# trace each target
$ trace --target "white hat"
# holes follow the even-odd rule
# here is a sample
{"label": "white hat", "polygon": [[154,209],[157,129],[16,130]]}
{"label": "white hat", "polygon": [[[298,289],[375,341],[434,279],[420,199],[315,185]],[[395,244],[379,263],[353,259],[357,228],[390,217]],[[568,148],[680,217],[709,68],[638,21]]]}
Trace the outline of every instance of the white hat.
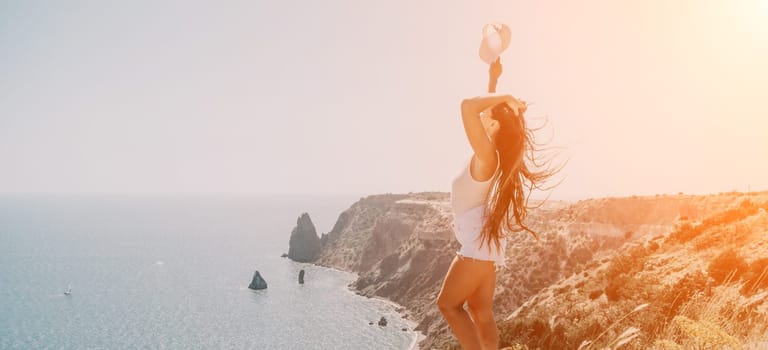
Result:
{"label": "white hat", "polygon": [[509,45],[511,40],[511,30],[507,25],[499,23],[491,23],[485,25],[483,28],[483,38],[480,45],[479,54],[481,59],[489,65],[494,62]]}

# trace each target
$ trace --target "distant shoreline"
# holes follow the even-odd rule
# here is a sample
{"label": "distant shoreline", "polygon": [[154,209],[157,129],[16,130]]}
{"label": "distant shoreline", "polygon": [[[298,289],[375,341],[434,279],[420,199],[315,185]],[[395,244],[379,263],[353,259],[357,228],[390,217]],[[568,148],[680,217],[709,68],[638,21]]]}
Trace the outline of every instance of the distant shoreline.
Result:
{"label": "distant shoreline", "polygon": [[[409,310],[404,306],[399,304],[391,300],[378,296],[368,296],[357,293],[352,287],[351,283],[346,285],[345,291],[349,292],[350,294],[368,299],[374,299],[384,303],[392,307],[394,312],[409,326],[409,330],[406,332],[415,335],[411,341],[411,342],[405,350],[419,350],[418,344],[422,340],[426,338],[426,334],[415,330],[415,329],[418,324],[417,322],[407,317],[409,315],[404,311]],[[354,281],[359,277],[358,273],[347,271],[333,267],[326,266],[314,263],[300,263],[303,264],[307,264],[340,272],[354,276]],[[295,263],[299,263],[292,260]],[[395,330],[399,331],[401,330],[397,329]]]}

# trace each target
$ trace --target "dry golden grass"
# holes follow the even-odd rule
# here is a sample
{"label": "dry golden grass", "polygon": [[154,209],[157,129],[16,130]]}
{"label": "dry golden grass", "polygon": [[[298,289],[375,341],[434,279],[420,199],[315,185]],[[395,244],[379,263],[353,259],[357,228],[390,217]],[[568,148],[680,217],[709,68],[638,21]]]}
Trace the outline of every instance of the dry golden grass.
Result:
{"label": "dry golden grass", "polygon": [[662,349],[735,349],[757,348],[750,344],[759,344],[764,347],[768,330],[768,318],[765,301],[768,291],[750,296],[745,296],[740,292],[744,283],[733,283],[715,288],[711,296],[706,297],[699,293],[691,299],[679,310],[679,314],[656,334],[652,334],[650,339],[645,345],[639,344],[634,348],[639,349],[643,348]]}

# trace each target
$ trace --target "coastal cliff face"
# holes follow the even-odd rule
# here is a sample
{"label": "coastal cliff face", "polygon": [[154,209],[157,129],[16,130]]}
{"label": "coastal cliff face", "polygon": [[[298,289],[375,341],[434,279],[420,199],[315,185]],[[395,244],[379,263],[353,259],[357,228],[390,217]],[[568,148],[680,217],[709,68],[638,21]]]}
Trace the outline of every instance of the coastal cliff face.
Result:
{"label": "coastal cliff face", "polygon": [[[552,295],[553,288],[567,288],[562,284],[580,278],[585,279],[580,288],[571,287],[583,297],[599,299],[598,292],[613,296],[614,290],[606,290],[607,282],[588,282],[614,260],[615,254],[626,254],[629,245],[654,241],[657,245],[683,222],[696,223],[737,206],[747,198],[753,201],[768,200],[768,194],[747,195],[735,193],[705,196],[675,195],[593,199],[571,203],[552,201],[530,211],[527,223],[542,236],[539,243],[525,233],[510,233],[507,249],[508,268],[498,274],[494,310],[503,332],[503,344],[520,344],[543,348],[553,348],[544,343],[535,343],[543,337],[556,338],[545,332],[530,335],[524,331],[539,310],[533,307],[545,302],[543,295]],[[322,236],[320,253],[314,263],[358,273],[358,279],[350,286],[359,294],[386,298],[404,306],[405,317],[417,322],[417,329],[427,336],[419,345],[422,349],[458,348],[435,304],[442,280],[459,246],[453,235],[448,193],[427,192],[421,193],[375,195],[362,198],[341,214],[332,231]],[[557,308],[553,308],[548,315],[557,319]]]}
{"label": "coastal cliff face", "polygon": [[361,199],[341,214],[335,226],[323,239],[324,243],[319,257],[314,263],[358,273],[359,278],[350,286],[359,294],[386,298],[404,306],[406,317],[418,323],[417,330],[427,334],[438,331],[446,326],[440,317],[434,302],[442,280],[458,247],[453,237],[448,193],[427,192],[402,195],[389,194],[369,196]]}

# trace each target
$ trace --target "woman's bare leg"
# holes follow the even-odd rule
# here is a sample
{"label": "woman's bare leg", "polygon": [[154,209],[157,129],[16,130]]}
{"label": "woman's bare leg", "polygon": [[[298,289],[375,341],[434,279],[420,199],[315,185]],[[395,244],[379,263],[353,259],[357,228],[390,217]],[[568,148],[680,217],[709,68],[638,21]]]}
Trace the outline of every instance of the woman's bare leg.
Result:
{"label": "woman's bare leg", "polygon": [[482,350],[497,350],[499,341],[498,331],[492,309],[496,278],[495,268],[490,274],[485,275],[481,284],[469,297],[467,301],[470,313],[476,329]]}
{"label": "woman's bare leg", "polygon": [[437,305],[464,350],[481,350],[480,340],[474,324],[468,313],[464,310],[463,305],[467,299],[480,285],[490,272],[495,272],[493,262],[478,261],[457,256],[453,261],[447,273],[437,300]]}

